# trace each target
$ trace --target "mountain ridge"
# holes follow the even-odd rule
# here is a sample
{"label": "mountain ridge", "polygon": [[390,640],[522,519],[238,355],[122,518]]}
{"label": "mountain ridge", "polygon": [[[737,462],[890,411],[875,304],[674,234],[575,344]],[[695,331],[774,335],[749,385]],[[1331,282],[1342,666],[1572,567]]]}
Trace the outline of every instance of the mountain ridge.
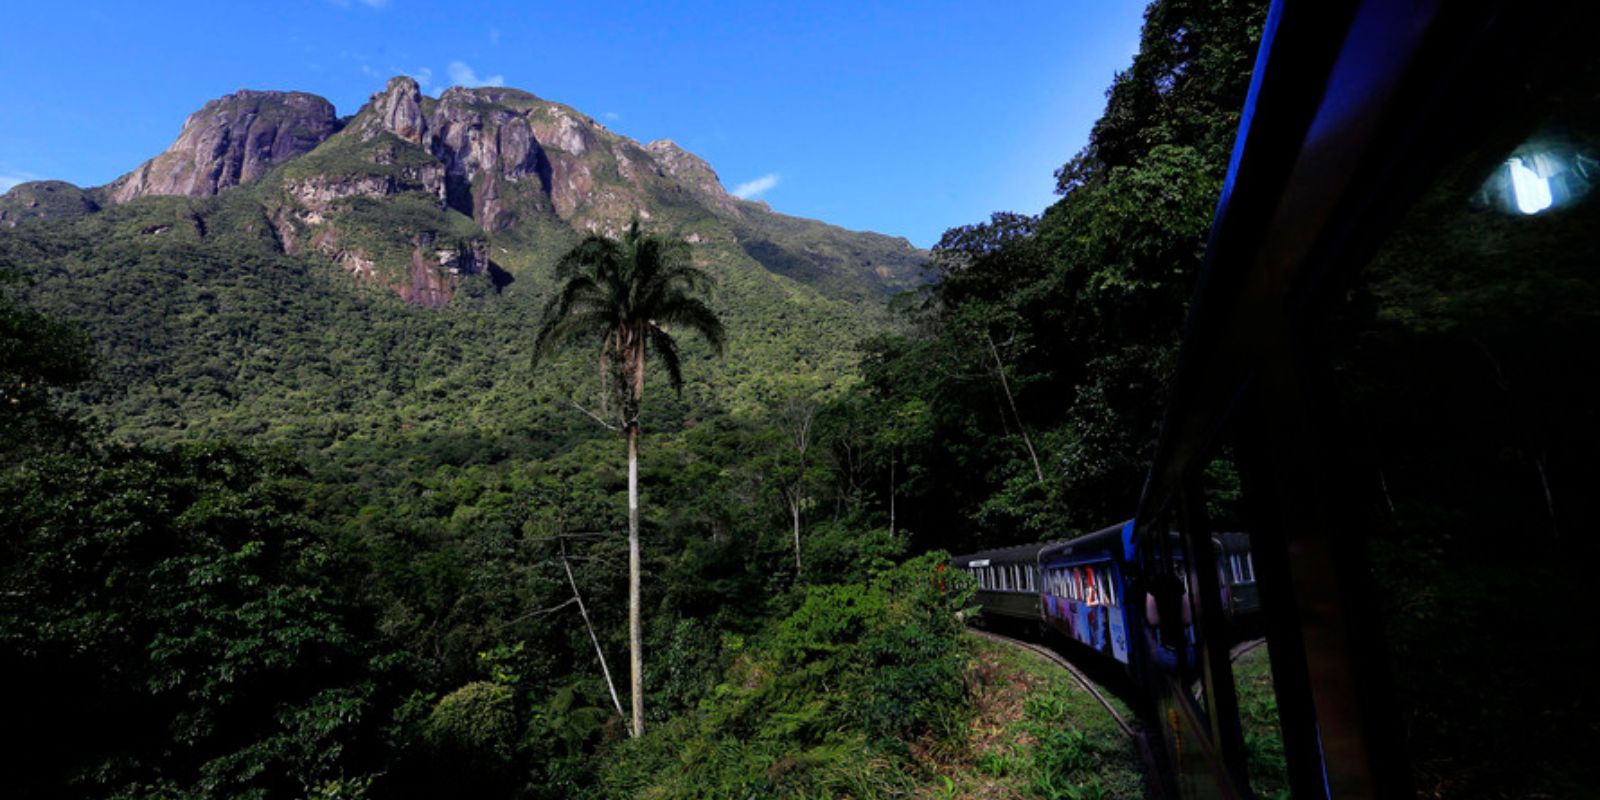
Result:
{"label": "mountain ridge", "polygon": [[414,79],[397,75],[351,116],[339,118],[328,100],[305,92],[242,90],[209,101],[187,118],[177,138],[166,150],[104,186],[83,189],[61,182],[23,184],[0,196],[0,227],[32,220],[78,216],[154,197],[213,197],[253,186],[282,252],[316,251],[355,276],[384,283],[409,302],[434,308],[446,306],[463,276],[511,274],[487,256],[505,248],[539,251],[532,261],[545,262],[586,233],[616,235],[635,217],[651,230],[735,255],[842,300],[880,300],[925,283],[925,253],[901,238],[781,214],[727,193],[711,164],[666,138],[642,143],[612,131],[574,108],[510,87],[448,88],[438,98],[425,96]]}

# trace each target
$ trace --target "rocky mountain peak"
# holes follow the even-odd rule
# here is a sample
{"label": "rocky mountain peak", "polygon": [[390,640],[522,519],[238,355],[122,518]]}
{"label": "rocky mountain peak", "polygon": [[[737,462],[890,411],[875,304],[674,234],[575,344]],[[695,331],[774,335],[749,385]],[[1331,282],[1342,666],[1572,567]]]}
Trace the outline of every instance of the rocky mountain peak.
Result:
{"label": "rocky mountain peak", "polygon": [[846,298],[880,296],[921,283],[921,254],[904,241],[777,214],[764,205],[728,195],[712,165],[667,138],[644,144],[608,129],[577,109],[508,87],[450,87],[436,99],[424,96],[416,79],[396,75],[344,125],[324,98],[299,92],[240,91],[212,101],[188,118],[177,141],[168,150],[108,186],[83,191],[69,184],[20,186],[0,199],[0,226],[94,214],[102,203],[122,203],[147,195],[209,195],[271,175],[253,190],[233,194],[239,204],[259,204],[275,248],[289,255],[318,252],[360,278],[388,284],[409,302],[434,307],[448,304],[459,281],[488,272],[498,287],[512,279],[489,255],[546,256],[589,232],[617,236],[633,219],[694,244],[714,260],[748,264]]}
{"label": "rocky mountain peak", "polygon": [[149,195],[207,196],[258,179],[276,165],[310,151],[337,131],[340,126],[333,105],[320,96],[299,92],[241,90],[210,101],[186,120],[178,138],[166,151],[110,184],[107,195],[113,204]]}
{"label": "rocky mountain peak", "polygon": [[657,139],[645,145],[645,149],[661,169],[663,175],[669,176],[699,192],[705,199],[728,213],[737,214],[737,205],[731,195],[726,192],[717,174],[708,162],[683,148],[670,139]]}
{"label": "rocky mountain peak", "polygon": [[414,143],[422,143],[428,134],[427,123],[421,109],[422,94],[416,81],[408,76],[397,76],[389,80],[384,90],[372,96],[369,105],[375,112],[377,121],[381,128]]}

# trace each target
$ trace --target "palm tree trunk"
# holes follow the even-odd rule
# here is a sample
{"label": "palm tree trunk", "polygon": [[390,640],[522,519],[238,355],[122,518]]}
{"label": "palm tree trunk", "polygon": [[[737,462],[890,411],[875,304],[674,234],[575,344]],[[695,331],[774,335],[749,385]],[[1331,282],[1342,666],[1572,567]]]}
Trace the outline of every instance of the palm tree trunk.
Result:
{"label": "palm tree trunk", "polygon": [[643,736],[644,724],[642,629],[640,586],[641,562],[639,531],[638,461],[638,445],[639,425],[635,420],[627,425],[629,532],[629,605],[632,724],[632,734],[635,738]]}

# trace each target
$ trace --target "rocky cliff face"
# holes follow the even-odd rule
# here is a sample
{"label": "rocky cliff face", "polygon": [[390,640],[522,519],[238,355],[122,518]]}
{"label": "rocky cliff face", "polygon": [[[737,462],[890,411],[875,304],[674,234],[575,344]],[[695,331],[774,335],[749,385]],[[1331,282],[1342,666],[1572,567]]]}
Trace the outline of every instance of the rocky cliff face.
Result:
{"label": "rocky cliff face", "polygon": [[551,213],[580,230],[617,230],[634,216],[651,218],[651,193],[688,191],[723,214],[739,216],[740,210],[707,163],[665,139],[645,147],[612,132],[582,113],[516,89],[453,87],[434,100],[423,96],[412,79],[398,76],[370,100],[346,135],[374,143],[386,132],[427,152],[444,168],[445,205],[473,218],[487,234],[507,229],[529,213]]}
{"label": "rocky cliff face", "polygon": [[659,174],[674,179],[697,194],[700,199],[729,215],[740,216],[740,211],[735,199],[726,192],[718,176],[708,162],[682,148],[670,139],[651,141],[644,149],[650,154]]}
{"label": "rocky cliff face", "polygon": [[260,178],[274,166],[311,151],[339,129],[334,107],[325,99],[307,93],[242,90],[210,102],[187,119],[176,142],[163,153],[109,185],[107,197],[116,204],[149,195],[207,196]]}

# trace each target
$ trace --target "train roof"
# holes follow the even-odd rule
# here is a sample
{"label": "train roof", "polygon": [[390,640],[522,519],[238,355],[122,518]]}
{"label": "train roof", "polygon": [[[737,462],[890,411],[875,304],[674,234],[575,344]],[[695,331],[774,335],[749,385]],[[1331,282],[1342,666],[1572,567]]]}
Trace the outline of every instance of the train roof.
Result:
{"label": "train roof", "polygon": [[1222,532],[1213,534],[1213,538],[1218,545],[1218,553],[1238,553],[1248,551],[1250,547],[1250,538],[1248,534],[1243,532]]}
{"label": "train roof", "polygon": [[1042,542],[989,550],[953,557],[951,563],[952,567],[963,568],[975,561],[989,561],[995,563],[1018,563],[1023,562],[1032,563],[1036,562],[1039,551],[1052,543]]}
{"label": "train roof", "polygon": [[1088,534],[1069,539],[1049,541],[989,550],[953,557],[951,563],[953,567],[964,567],[977,560],[987,560],[998,563],[1035,562],[1041,557],[1041,552],[1048,549],[1053,553],[1061,552],[1061,548],[1069,546],[1100,545],[1107,540],[1117,541],[1127,522],[1123,522]]}
{"label": "train roof", "polygon": [[[1121,543],[1127,521],[1091,533],[1069,539],[1048,541],[987,550],[953,557],[950,566],[963,569],[976,561],[987,561],[995,563],[1036,563],[1041,560],[1068,555],[1087,549],[1108,549]],[[1212,535],[1219,554],[1241,553],[1249,550],[1249,534],[1241,532],[1219,532]],[[1171,535],[1176,541],[1178,534],[1172,531]]]}

